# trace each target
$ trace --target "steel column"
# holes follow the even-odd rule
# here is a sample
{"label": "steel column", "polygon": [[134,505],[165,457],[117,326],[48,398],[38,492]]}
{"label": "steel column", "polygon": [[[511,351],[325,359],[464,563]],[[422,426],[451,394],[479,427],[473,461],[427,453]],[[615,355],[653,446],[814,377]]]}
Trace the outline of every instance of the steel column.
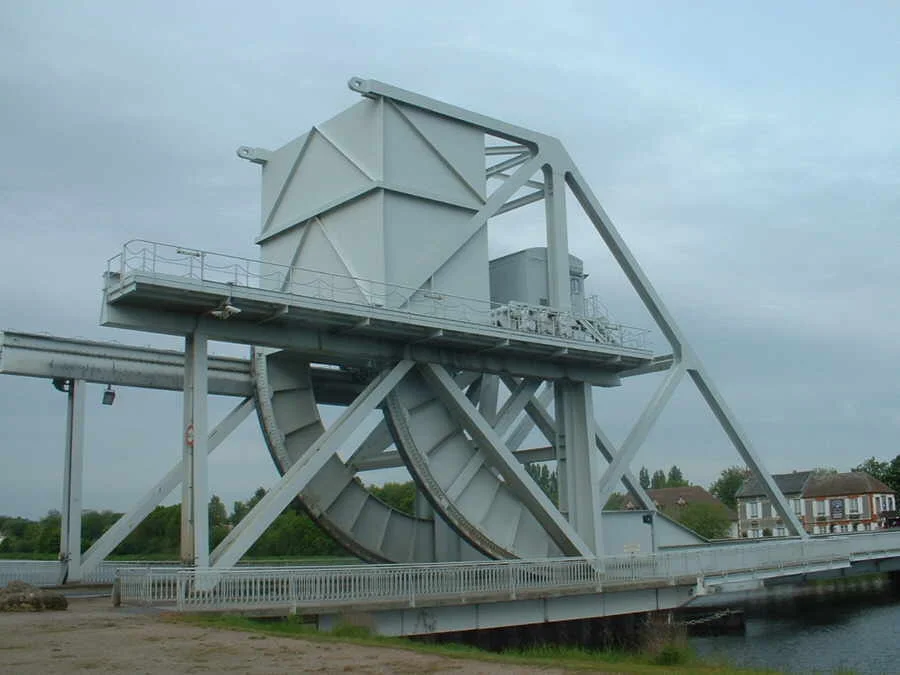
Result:
{"label": "steel column", "polygon": [[83,453],[86,385],[83,380],[67,380],[67,411],[63,493],[60,538],[60,559],[63,564],[61,583],[77,582],[81,580],[82,497],[83,473]]}
{"label": "steel column", "polygon": [[545,186],[544,191],[546,219],[548,289],[550,306],[563,311],[571,311],[570,271],[566,214],[566,187],[564,173],[556,168],[546,164],[543,168]]}
{"label": "steel column", "polygon": [[599,467],[598,463],[599,453],[595,444],[592,389],[589,384],[564,381],[555,383],[555,399],[557,436],[555,445],[557,449],[557,473],[560,489],[560,509],[581,537],[596,555],[602,555],[603,546],[600,528],[600,515],[604,504],[598,501]]}
{"label": "steel column", "polygon": [[183,442],[183,484],[181,510],[181,558],[183,563],[199,567],[209,567],[208,482],[208,436],[207,401],[208,379],[208,341],[205,335],[195,332],[185,337],[185,374]]}

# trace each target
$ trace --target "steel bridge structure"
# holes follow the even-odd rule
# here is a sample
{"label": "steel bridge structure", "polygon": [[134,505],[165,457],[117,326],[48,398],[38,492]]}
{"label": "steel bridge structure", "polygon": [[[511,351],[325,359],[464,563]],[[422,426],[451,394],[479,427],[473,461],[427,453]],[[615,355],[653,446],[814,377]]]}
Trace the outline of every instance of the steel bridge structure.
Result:
{"label": "steel bridge structure", "polygon": [[[184,353],[13,332],[2,334],[0,372],[52,379],[69,394],[60,577],[71,583],[92,577],[112,550],[171,492],[182,485],[181,569],[122,571],[119,591],[124,599],[176,602],[180,608],[224,608],[245,605],[316,609],[324,617],[359,606],[379,612],[381,631],[400,635],[424,631],[409,625],[482,627],[489,612],[509,623],[516,615],[571,618],[673,607],[710,587],[801,575],[894,569],[900,538],[891,532],[810,539],[690,345],[559,140],[373,80],[352,78],[348,84],[363,100],[275,151],[241,146],[237,156],[263,167],[260,259],[241,259],[190,246],[130,240],[110,260],[104,276],[102,325],[183,337]],[[711,544],[659,513],[629,466],[680,382],[691,380],[752,475],[757,477],[792,537],[776,544]],[[89,551],[81,552],[80,511],[85,382],[184,391],[182,458]],[[656,354],[641,341],[642,331],[584,312],[572,272],[567,230],[566,193],[573,196],[650,314],[669,347]],[[208,546],[208,455],[254,411],[280,479],[213,551]],[[374,566],[312,572],[233,569],[256,540],[294,498],[346,549]],[[547,297],[502,301],[494,298],[487,247],[490,219],[543,200],[547,263],[540,276]],[[650,373],[664,373],[661,384],[620,446],[613,443],[595,420],[593,392]],[[405,466],[420,492],[415,515],[398,511],[376,498],[358,478],[364,471]],[[560,486],[557,504],[529,477],[525,463],[555,460]],[[233,396],[237,405],[214,427],[207,417],[209,394]],[[248,345],[249,360],[208,356],[209,340]],[[603,505],[620,485],[640,508],[630,512],[603,512]],[[405,614],[424,603],[443,608],[422,625]],[[326,427],[318,411],[321,404],[343,407],[338,419]],[[545,448],[521,447],[535,428],[547,441]],[[380,417],[360,441],[354,436],[375,414]]]}

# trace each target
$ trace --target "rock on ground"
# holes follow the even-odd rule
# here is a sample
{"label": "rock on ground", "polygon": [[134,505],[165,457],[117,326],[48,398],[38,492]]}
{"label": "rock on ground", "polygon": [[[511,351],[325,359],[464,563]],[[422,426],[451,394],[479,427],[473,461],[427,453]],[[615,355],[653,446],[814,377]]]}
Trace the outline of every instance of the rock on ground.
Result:
{"label": "rock on ground", "polygon": [[0,611],[7,612],[24,611],[67,610],[68,603],[66,598],[62,593],[43,589],[26,583],[22,581],[12,581],[5,587],[0,589]]}

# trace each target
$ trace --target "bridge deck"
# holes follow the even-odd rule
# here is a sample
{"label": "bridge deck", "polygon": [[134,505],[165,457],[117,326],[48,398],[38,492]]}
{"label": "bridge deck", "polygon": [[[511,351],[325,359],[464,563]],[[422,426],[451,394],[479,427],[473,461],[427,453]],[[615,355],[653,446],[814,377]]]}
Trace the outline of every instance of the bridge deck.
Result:
{"label": "bridge deck", "polygon": [[391,634],[409,634],[411,617],[424,609],[435,620],[442,616],[455,616],[447,630],[460,630],[473,621],[484,627],[485,612],[506,616],[507,625],[531,622],[521,618],[551,612],[560,620],[676,607],[697,595],[746,583],[839,572],[845,574],[900,570],[900,530],[821,538],[809,541],[791,540],[768,544],[721,544],[644,556],[544,559],[414,565],[374,565],[310,568],[253,568],[222,570],[183,569],[177,570],[121,569],[117,581],[119,597],[123,603],[168,604],[182,611],[221,611],[257,614],[301,613],[329,617],[350,613],[368,613],[374,622],[387,622],[377,630]]}
{"label": "bridge deck", "polygon": [[[545,308],[532,308],[544,318],[523,323],[521,328],[498,325],[501,321],[492,319],[493,303],[429,293],[415,302],[391,304],[394,287],[364,296],[357,289],[378,283],[291,268],[246,273],[247,265],[264,266],[261,262],[238,259],[241,272],[234,274],[208,262],[215,254],[174,249],[182,261],[174,267],[156,250],[164,245],[148,244],[143,257],[127,250],[111,261],[107,272],[103,321],[105,325],[180,335],[190,333],[200,323],[212,339],[270,346],[308,354],[320,362],[340,364],[406,358],[423,361],[452,363],[470,369],[551,378],[568,376],[569,372],[592,373],[596,385],[618,385],[618,374],[640,369],[668,367],[670,360],[654,358],[651,351],[640,346],[644,331],[610,323],[582,330],[584,318]],[[272,283],[273,276],[296,280],[286,285]],[[224,317],[217,309],[226,304],[235,309]],[[192,260],[195,252],[201,262],[185,266],[182,259]],[[304,283],[295,282],[301,276],[310,278]]]}

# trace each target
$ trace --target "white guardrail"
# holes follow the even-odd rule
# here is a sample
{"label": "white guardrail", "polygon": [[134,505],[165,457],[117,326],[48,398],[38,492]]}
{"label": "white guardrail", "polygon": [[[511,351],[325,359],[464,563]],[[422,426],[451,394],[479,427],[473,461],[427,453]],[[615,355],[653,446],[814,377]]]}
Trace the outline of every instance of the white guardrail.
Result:
{"label": "white guardrail", "polygon": [[[22,560],[0,560],[0,588],[6,585],[11,581],[18,580],[37,586],[53,586],[60,583],[63,571],[63,563],[56,561]],[[149,565],[157,569],[167,567],[174,569],[181,569],[181,564],[177,562],[126,561],[103,561],[91,572],[84,576],[79,583],[103,585],[114,583],[119,570],[132,568],[147,569]]]}
{"label": "white guardrail", "polygon": [[595,558],[567,558],[409,565],[371,565],[289,568],[251,567],[222,570],[199,569],[121,568],[118,574],[118,595],[122,603],[144,604],[173,603],[179,611],[223,610],[260,608],[297,610],[395,602],[411,607],[443,600],[453,601],[498,595],[511,598],[527,593],[580,592],[593,593],[623,582],[651,582],[670,583],[677,579],[716,579],[721,582],[731,577],[750,576],[770,577],[848,566],[852,560],[900,556],[900,537],[879,543],[864,535],[836,539],[784,542],[767,545],[734,545],[642,556],[638,555]]}
{"label": "white guardrail", "polygon": [[425,291],[410,287],[294,266],[287,266],[212,252],[134,239],[123,246],[122,252],[107,261],[107,275],[118,274],[121,279],[135,273],[281,292],[298,296],[391,310],[406,315],[421,315],[479,325],[497,326],[530,334],[549,335],[578,341],[613,345],[642,352],[647,351],[648,330],[611,322],[599,312],[600,303],[594,298],[587,298],[583,307],[573,313],[563,312],[547,307],[515,303],[503,304],[448,294],[436,289]]}

